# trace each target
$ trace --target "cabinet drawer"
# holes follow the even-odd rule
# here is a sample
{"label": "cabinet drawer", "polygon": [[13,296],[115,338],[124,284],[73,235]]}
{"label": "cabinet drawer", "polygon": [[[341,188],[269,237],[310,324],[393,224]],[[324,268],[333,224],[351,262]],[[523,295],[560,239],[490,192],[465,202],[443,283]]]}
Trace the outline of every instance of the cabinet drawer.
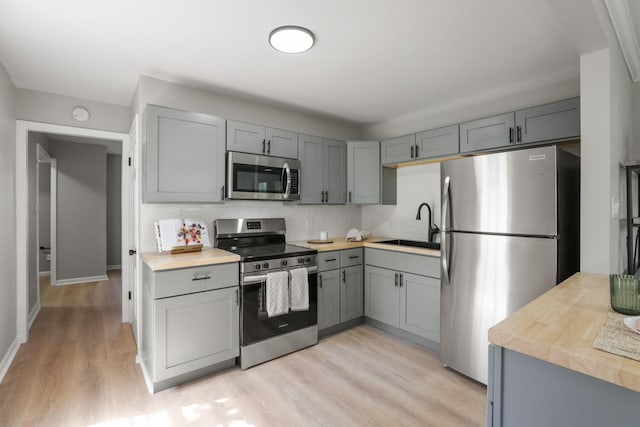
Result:
{"label": "cabinet drawer", "polygon": [[371,248],[367,248],[365,252],[366,264],[396,271],[406,272],[436,278],[440,278],[440,258],[399,252],[376,249]]}
{"label": "cabinet drawer", "polygon": [[318,253],[317,257],[318,271],[325,271],[340,268],[340,251],[333,251],[329,252],[324,252]]}
{"label": "cabinet drawer", "polygon": [[363,262],[363,252],[362,248],[356,248],[350,249],[340,251],[340,264],[341,268],[357,265],[361,265]]}
{"label": "cabinet drawer", "polygon": [[192,268],[155,272],[155,285],[153,291],[153,298],[156,299],[167,297],[223,288],[239,285],[239,268],[238,263],[229,263],[231,264],[212,265]]}

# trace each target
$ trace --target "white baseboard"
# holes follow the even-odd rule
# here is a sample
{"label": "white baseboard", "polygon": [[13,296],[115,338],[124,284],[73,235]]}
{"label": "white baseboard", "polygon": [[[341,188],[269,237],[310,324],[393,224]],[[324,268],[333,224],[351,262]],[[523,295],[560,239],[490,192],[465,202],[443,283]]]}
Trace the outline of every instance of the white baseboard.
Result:
{"label": "white baseboard", "polygon": [[77,284],[93,282],[104,281],[110,280],[107,275],[100,275],[98,276],[93,276],[68,279],[57,280],[55,284],[57,286],[61,286]]}
{"label": "white baseboard", "polygon": [[28,317],[28,329],[30,329],[38,314],[41,308],[40,302],[38,301],[32,309]]}
{"label": "white baseboard", "polygon": [[40,271],[39,274],[40,277],[50,276],[50,271]]}
{"label": "white baseboard", "polygon": [[109,265],[107,266],[107,270],[116,270],[121,269],[121,265],[119,264],[117,265]]}
{"label": "white baseboard", "polygon": [[4,356],[0,362],[0,383],[2,382],[14,359],[16,355],[19,348],[18,338],[16,338],[12,343]]}

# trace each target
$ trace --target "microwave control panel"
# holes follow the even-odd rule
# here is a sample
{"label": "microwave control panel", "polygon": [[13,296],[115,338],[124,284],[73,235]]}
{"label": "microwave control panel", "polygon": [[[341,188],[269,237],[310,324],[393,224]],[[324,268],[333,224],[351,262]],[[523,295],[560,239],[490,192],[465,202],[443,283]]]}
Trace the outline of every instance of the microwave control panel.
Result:
{"label": "microwave control panel", "polygon": [[291,170],[291,185],[290,194],[299,194],[298,187],[298,178],[299,170]]}

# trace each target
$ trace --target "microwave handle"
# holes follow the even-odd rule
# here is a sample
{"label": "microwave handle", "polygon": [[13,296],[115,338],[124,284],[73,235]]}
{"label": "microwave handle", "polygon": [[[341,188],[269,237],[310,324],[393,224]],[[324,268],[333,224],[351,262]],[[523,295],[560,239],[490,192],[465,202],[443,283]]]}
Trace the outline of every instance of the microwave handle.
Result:
{"label": "microwave handle", "polygon": [[284,193],[284,199],[288,199],[290,195],[291,185],[291,170],[289,165],[286,161],[283,166],[283,173],[286,173],[286,187]]}

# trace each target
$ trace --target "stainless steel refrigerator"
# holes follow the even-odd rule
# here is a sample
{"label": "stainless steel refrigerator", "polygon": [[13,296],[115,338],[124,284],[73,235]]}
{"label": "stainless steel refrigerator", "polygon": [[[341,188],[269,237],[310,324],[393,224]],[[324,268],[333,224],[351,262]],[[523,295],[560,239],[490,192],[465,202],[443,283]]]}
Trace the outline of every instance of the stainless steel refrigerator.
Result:
{"label": "stainless steel refrigerator", "polygon": [[441,296],[441,360],[444,365],[485,384],[488,376],[488,329],[575,272],[579,270],[579,157],[555,146],[542,147],[459,159],[441,163],[442,201],[442,238],[441,251],[442,273]]}

